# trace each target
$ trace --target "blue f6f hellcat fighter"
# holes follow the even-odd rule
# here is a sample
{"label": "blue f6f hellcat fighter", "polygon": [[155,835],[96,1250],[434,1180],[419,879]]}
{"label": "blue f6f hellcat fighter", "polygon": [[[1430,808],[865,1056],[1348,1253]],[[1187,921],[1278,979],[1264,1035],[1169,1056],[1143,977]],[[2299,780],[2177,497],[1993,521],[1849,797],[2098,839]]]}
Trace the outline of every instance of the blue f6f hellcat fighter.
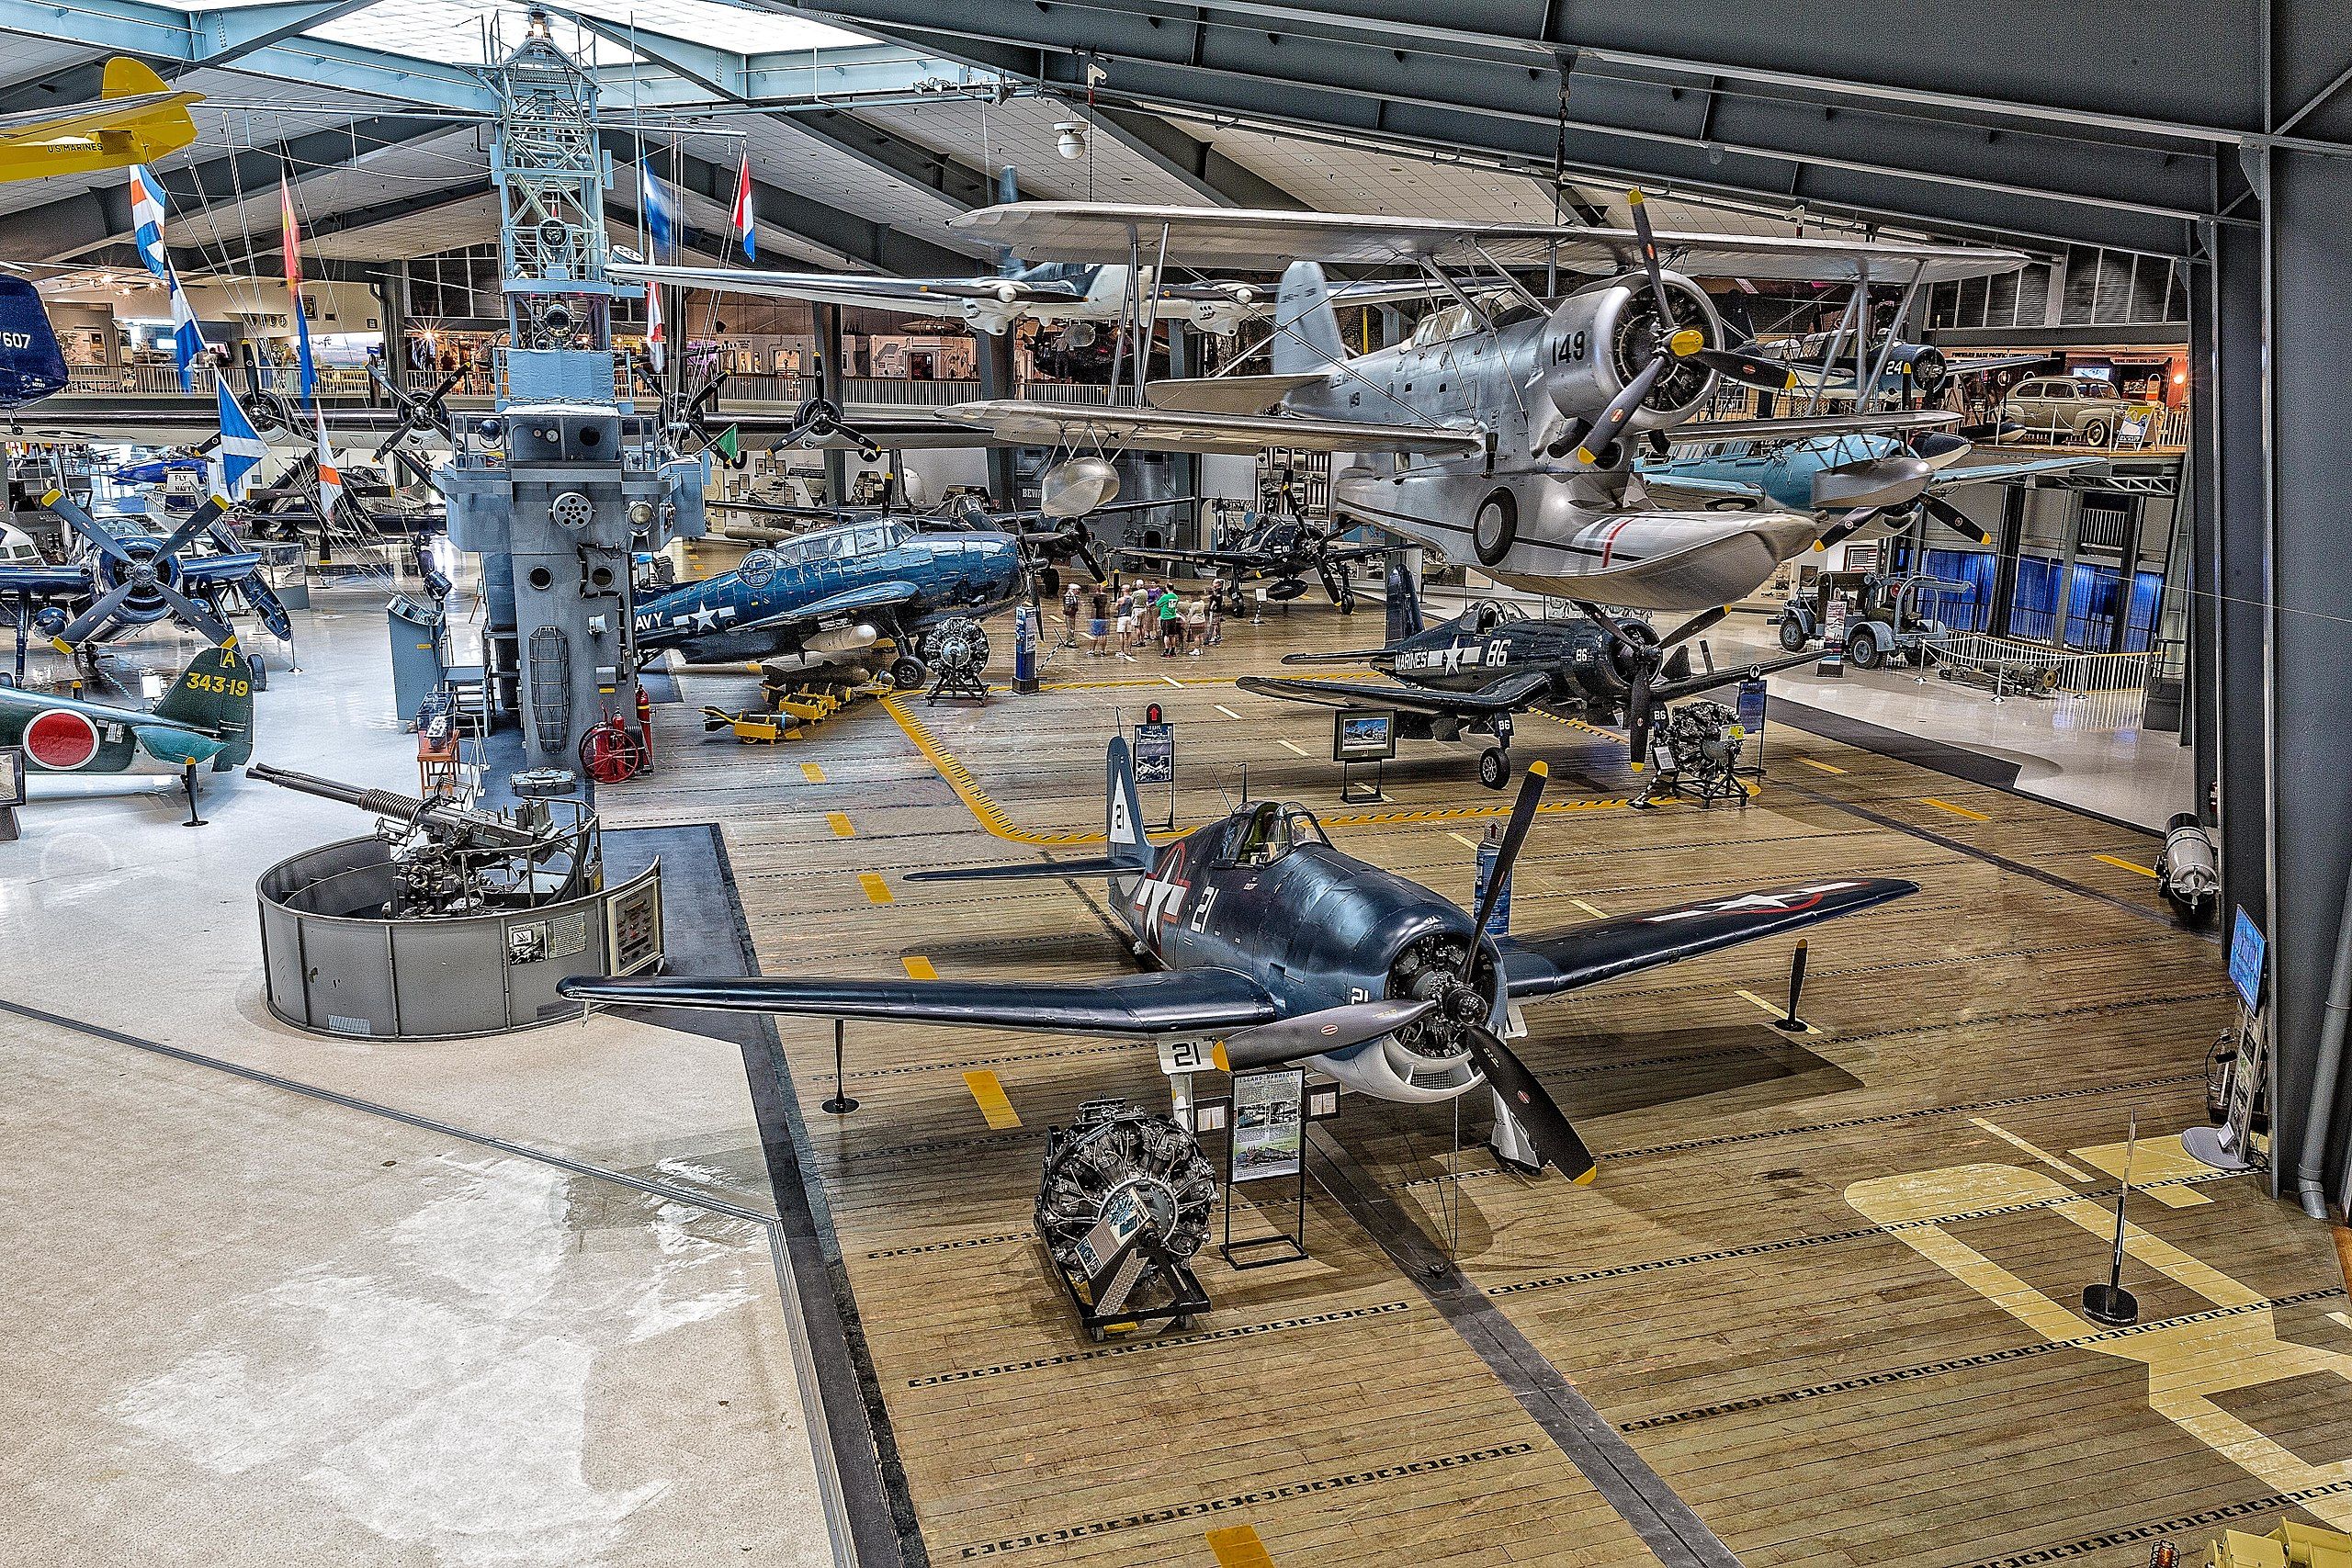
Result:
{"label": "blue f6f hellcat fighter", "polygon": [[989,530],[921,531],[907,522],[877,519],[822,529],[748,554],[735,571],[671,591],[639,604],[635,642],[641,659],[675,649],[689,664],[758,662],[776,671],[866,678],[887,671],[902,689],[921,684],[927,671],[920,649],[923,632],[953,617],[979,617],[1012,604],[1022,592],[1027,567],[1021,536]]}
{"label": "blue f6f hellcat fighter", "polygon": [[912,873],[923,880],[1108,877],[1111,908],[1155,973],[1063,982],[778,977],[577,977],[558,984],[563,996],[595,1002],[963,1025],[1153,1039],[1182,1063],[1230,1072],[1300,1063],[1366,1095],[1403,1102],[1443,1102],[1488,1085],[1525,1138],[1498,1138],[1505,1156],[1586,1180],[1596,1163],[1564,1113],[1503,1039],[1509,1008],[1858,911],[1917,891],[1908,880],[1831,877],[1798,886],[1720,897],[1521,937],[1482,936],[1541,801],[1544,765],[1533,765],[1518,797],[1481,908],[1474,916],[1436,892],[1338,851],[1301,805],[1248,802],[1228,817],[1158,847],[1148,842],[1127,746],[1114,738],[1107,754],[1107,858]]}

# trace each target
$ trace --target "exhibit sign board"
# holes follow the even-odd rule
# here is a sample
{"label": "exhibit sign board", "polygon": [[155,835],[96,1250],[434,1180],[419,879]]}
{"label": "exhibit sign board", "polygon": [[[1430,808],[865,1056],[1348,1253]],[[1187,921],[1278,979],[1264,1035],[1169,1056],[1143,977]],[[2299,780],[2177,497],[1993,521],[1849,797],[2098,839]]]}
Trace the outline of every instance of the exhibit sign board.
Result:
{"label": "exhibit sign board", "polygon": [[1363,710],[1346,709],[1334,714],[1333,760],[1340,762],[1385,761],[1396,755],[1395,713],[1390,710]]}
{"label": "exhibit sign board", "polygon": [[2246,1009],[2256,1011],[2259,1007],[2260,987],[2266,948],[2266,937],[2248,911],[2241,906],[2236,908],[2228,962],[2228,976]]}
{"label": "exhibit sign board", "polygon": [[1230,1144],[1230,1179],[1236,1183],[1299,1176],[1303,1169],[1305,1071],[1301,1066],[1233,1077],[1233,1124]]}
{"label": "exhibit sign board", "polygon": [[1170,722],[1139,724],[1135,727],[1133,754],[1136,781],[1139,785],[1173,784],[1175,777],[1173,727]]}

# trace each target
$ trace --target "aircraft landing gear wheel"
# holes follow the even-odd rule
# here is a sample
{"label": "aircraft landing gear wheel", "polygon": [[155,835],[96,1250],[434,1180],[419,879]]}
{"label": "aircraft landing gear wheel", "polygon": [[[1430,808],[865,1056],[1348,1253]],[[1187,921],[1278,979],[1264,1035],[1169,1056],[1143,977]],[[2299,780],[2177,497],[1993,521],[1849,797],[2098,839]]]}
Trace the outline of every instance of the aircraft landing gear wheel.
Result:
{"label": "aircraft landing gear wheel", "polygon": [[1474,548],[1483,565],[1497,566],[1507,557],[1516,537],[1516,505],[1510,491],[1498,491],[1487,498],[1476,514],[1473,536]]}
{"label": "aircraft landing gear wheel", "polygon": [[1339,599],[1337,606],[1339,613],[1344,615],[1351,615],[1355,611],[1357,603],[1355,594],[1351,591],[1343,592]]}
{"label": "aircraft landing gear wheel", "polygon": [[1478,762],[1478,776],[1482,784],[1491,790],[1501,791],[1509,781],[1510,766],[1508,753],[1500,747],[1489,747],[1481,752]]}
{"label": "aircraft landing gear wheel", "polygon": [[1876,635],[1868,626],[1856,628],[1849,635],[1846,652],[1849,660],[1859,669],[1872,670],[1879,668],[1883,661],[1883,651],[1879,646]]}
{"label": "aircraft landing gear wheel", "polygon": [[900,690],[912,690],[922,684],[927,673],[926,667],[921,660],[909,656],[901,656],[892,661],[888,671],[894,687]]}
{"label": "aircraft landing gear wheel", "polygon": [[1791,652],[1802,651],[1809,639],[1803,626],[1793,616],[1784,616],[1781,622],[1779,635],[1781,644],[1785,650]]}

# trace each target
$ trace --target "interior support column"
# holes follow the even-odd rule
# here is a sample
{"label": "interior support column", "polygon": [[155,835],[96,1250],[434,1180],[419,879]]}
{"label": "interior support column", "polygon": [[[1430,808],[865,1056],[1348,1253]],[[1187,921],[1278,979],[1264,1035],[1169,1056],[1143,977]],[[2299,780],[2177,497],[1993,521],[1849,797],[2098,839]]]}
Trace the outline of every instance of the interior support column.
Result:
{"label": "interior support column", "polygon": [[2009,637],[2011,631],[2029,487],[2014,483],[2002,487],[2002,512],[1996,540],[1996,562],[1985,631],[1995,637]]}
{"label": "interior support column", "polygon": [[2215,352],[2211,384],[2191,390],[2210,415],[2211,453],[2197,455],[2203,496],[2212,508],[2216,568],[2209,583],[2215,593],[2214,723],[2224,908],[2243,906],[2267,930],[2269,911],[2267,769],[2270,746],[2266,674],[2271,572],[2268,538],[2268,487],[2264,427],[2262,243],[2259,234],[2238,229],[2216,230],[2211,288],[2197,314],[2208,320]]}
{"label": "interior support column", "polygon": [[2345,1120],[2352,1097],[2335,1092],[2343,1073],[2318,1062],[2323,1022],[2352,856],[2352,644],[2341,617],[2352,599],[2352,548],[2347,548],[2346,496],[2352,494],[2352,463],[2332,410],[2352,373],[2352,326],[2343,304],[2352,294],[2352,161],[2274,149],[2268,161],[2265,269],[2270,306],[2266,396],[2271,558],[2269,701],[2270,930],[2274,1016],[2274,1179],[2286,1193],[2317,1104],[2331,1145],[2323,1170],[2328,1195],[2340,1201]]}
{"label": "interior support column", "polygon": [[[820,395],[841,407],[844,373],[841,308],[837,305],[820,303],[813,307],[820,360]],[[823,452],[829,505],[844,506],[848,498],[848,452],[838,446],[828,446]]]}
{"label": "interior support column", "polygon": [[[1015,342],[1012,329],[994,334],[973,330],[981,400],[1010,400],[1019,395],[1015,383]],[[992,502],[998,508],[1012,509],[1018,505],[1014,453],[1012,447],[1000,445],[986,448],[987,482]]]}

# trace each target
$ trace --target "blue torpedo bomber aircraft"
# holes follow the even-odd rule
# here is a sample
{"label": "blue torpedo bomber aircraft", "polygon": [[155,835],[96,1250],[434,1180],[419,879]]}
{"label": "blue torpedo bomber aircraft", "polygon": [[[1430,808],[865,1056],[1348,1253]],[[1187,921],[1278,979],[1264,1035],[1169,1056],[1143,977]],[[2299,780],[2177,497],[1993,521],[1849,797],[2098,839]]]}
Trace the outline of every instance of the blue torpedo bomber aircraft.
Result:
{"label": "blue torpedo bomber aircraft", "polygon": [[1851,876],[1688,903],[1526,936],[1483,936],[1539,807],[1545,776],[1532,765],[1519,794],[1480,908],[1474,915],[1430,889],[1339,851],[1302,805],[1248,801],[1227,817],[1158,847],[1148,841],[1127,745],[1114,738],[1106,755],[1107,857],[910,873],[916,880],[1107,877],[1111,908],[1152,973],[1067,982],[710,976],[573,977],[558,983],[560,994],[590,1002],[1001,1028],[1154,1040],[1170,1060],[1231,1072],[1299,1063],[1363,1094],[1404,1103],[1442,1102],[1489,1086],[1497,1098],[1497,1153],[1523,1168],[1551,1165],[1578,1182],[1592,1176],[1596,1161],[1563,1111],[1504,1040],[1511,1007],[1853,913],[1917,891],[1911,881]]}

